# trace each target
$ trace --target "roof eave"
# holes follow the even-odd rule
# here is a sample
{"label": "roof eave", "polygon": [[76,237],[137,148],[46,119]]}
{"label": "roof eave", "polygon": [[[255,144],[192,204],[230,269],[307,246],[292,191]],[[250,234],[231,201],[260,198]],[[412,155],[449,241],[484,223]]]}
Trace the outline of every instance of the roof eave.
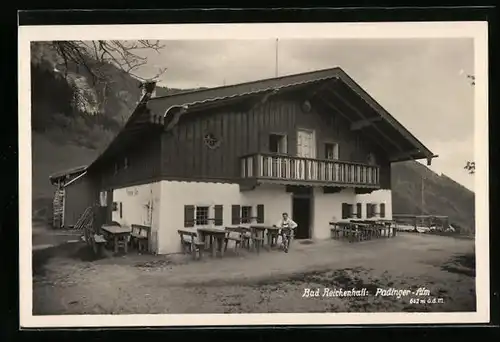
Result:
{"label": "roof eave", "polygon": [[391,160],[389,161],[392,163],[402,162],[414,160],[421,160],[426,159],[427,163],[427,166],[431,166],[432,160],[439,157],[429,151],[430,153],[421,154],[405,157],[403,157]]}

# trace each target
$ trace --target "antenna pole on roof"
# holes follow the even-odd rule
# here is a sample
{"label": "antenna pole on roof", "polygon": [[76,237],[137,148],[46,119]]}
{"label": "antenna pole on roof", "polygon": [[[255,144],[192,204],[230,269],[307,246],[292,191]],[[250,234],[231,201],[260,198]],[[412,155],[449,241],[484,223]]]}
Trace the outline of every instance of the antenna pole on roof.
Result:
{"label": "antenna pole on roof", "polygon": [[275,64],[275,76],[278,77],[278,38],[276,38],[276,48],[275,59],[276,57]]}

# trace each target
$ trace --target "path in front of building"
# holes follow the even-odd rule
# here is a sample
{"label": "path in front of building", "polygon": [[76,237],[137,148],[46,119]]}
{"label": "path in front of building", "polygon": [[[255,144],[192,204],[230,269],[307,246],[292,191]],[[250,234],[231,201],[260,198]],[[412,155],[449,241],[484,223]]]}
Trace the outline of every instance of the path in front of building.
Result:
{"label": "path in front of building", "polygon": [[73,230],[57,230],[53,229],[47,224],[40,222],[33,222],[32,227],[32,248],[34,251],[41,250],[58,246],[62,244],[69,243],[75,243],[80,241],[81,232]]}
{"label": "path in front of building", "polygon": [[[149,256],[129,255],[122,257],[111,257],[95,261],[84,261],[77,258],[69,246],[67,256],[51,255],[43,266],[39,265],[34,280],[34,314],[90,313],[161,313],[296,312],[361,311],[466,311],[475,309],[474,270],[474,241],[454,238],[405,233],[393,238],[381,239],[352,244],[332,240],[306,244],[295,241],[289,254],[278,251],[263,251],[259,254],[247,252],[239,256],[229,254],[221,259],[207,258],[201,261],[193,261],[181,256]],[[376,288],[402,288],[426,287],[435,298],[447,299],[438,305],[410,306],[408,299],[375,297]],[[305,288],[326,288],[368,288],[372,295],[362,298],[302,298]]]}

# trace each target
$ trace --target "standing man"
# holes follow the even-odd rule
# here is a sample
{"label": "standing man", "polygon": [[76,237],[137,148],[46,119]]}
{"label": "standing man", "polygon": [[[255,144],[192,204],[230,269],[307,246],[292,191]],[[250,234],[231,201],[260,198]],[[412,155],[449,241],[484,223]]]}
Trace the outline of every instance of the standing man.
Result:
{"label": "standing man", "polygon": [[277,224],[276,226],[280,228],[279,235],[281,235],[282,239],[282,243],[285,251],[287,254],[291,240],[293,237],[293,230],[298,226],[297,223],[292,220],[288,215],[288,213],[284,212],[281,219]]}

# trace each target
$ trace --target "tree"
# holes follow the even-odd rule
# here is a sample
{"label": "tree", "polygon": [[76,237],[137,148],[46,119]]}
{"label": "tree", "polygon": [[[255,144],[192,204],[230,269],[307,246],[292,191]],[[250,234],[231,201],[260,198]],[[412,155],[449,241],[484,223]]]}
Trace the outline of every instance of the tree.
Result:
{"label": "tree", "polygon": [[464,168],[465,169],[467,170],[469,174],[475,174],[475,162],[473,161],[467,161],[467,162]]}
{"label": "tree", "polygon": [[31,48],[31,63],[48,69],[65,78],[68,84],[73,90],[73,105],[81,111],[92,112],[98,111],[104,104],[111,85],[116,81],[116,70],[112,74],[110,64],[119,69],[123,74],[127,74],[141,81],[150,81],[157,78],[166,71],[166,68],[158,70],[156,74],[151,77],[145,78],[138,75],[136,71],[147,63],[147,58],[140,53],[150,49],[158,53],[165,47],[158,41],[143,40],[133,41],[103,40],[95,41],[57,41],[33,42]]}

